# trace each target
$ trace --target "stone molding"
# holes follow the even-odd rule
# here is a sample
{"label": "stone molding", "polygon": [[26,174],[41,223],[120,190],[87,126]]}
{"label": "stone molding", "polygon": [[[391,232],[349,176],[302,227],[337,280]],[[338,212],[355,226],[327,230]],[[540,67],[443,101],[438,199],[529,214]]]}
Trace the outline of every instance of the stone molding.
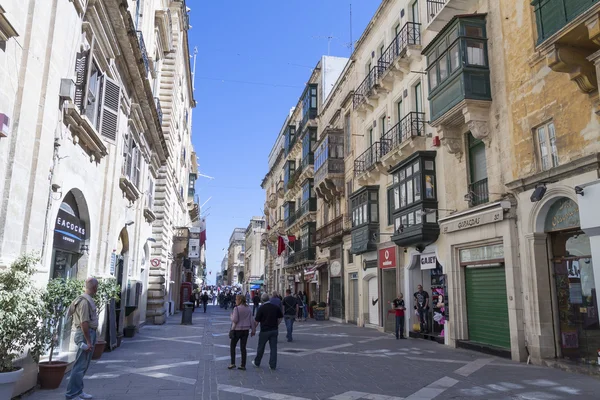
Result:
{"label": "stone molding", "polygon": [[123,192],[124,196],[132,203],[139,199],[141,195],[140,191],[136,187],[127,176],[121,176],[119,182],[119,186]]}
{"label": "stone molding", "polygon": [[71,133],[73,142],[74,144],[78,144],[88,152],[90,156],[90,162],[94,162],[99,163],[101,159],[108,154],[108,150],[102,139],[87,117],[80,114],[75,104],[70,102],[65,104],[63,112],[64,112],[64,121]]}
{"label": "stone molding", "polygon": [[558,44],[554,44],[554,46],[546,56],[546,65],[556,72],[560,72],[569,74],[570,79],[577,84],[579,88],[583,93],[590,94],[597,90],[598,86],[596,71],[594,67],[587,59],[589,52],[572,47]]}

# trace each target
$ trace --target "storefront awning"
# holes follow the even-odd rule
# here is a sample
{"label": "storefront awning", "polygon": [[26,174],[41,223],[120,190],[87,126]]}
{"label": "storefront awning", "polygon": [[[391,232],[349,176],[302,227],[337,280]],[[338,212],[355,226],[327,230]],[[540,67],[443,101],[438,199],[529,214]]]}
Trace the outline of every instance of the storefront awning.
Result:
{"label": "storefront awning", "polygon": [[255,281],[249,282],[250,285],[264,285],[264,280],[257,280]]}
{"label": "storefront awning", "polygon": [[259,285],[251,285],[250,288],[252,290],[256,290],[260,289],[261,286]]}

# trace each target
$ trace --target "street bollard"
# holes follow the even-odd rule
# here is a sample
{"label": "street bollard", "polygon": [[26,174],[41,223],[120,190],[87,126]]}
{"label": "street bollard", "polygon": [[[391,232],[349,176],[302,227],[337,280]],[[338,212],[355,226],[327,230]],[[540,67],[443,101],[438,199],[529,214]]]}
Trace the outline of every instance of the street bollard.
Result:
{"label": "street bollard", "polygon": [[182,319],[181,324],[184,325],[192,325],[192,321],[193,309],[194,304],[191,302],[185,302],[183,303],[184,307],[182,313]]}

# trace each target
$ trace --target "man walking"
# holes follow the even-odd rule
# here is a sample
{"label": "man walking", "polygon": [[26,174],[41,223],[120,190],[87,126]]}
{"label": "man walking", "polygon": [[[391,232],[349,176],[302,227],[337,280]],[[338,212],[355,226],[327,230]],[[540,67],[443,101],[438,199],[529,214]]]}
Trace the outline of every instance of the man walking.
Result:
{"label": "man walking", "polygon": [[85,283],[85,293],[79,296],[70,306],[68,314],[73,316],[73,325],[76,329],[74,337],[74,342],[78,347],[75,362],[72,368],[70,378],[67,386],[66,399],[72,399],[76,400],[93,398],[93,396],[88,394],[83,391],[84,387],[83,379],[90,364],[96,339],[96,331],[98,327],[98,317],[95,304],[93,297],[96,293],[98,287],[98,283],[97,279],[92,277],[87,279]]}
{"label": "man walking", "polygon": [[294,321],[298,312],[299,306],[296,297],[291,295],[291,290],[287,288],[286,292],[286,296],[283,300],[284,312],[284,316],[287,332],[287,341],[292,343],[293,339],[292,337],[293,325]]}
{"label": "man walking", "polygon": [[253,305],[254,303],[253,310],[253,316],[255,316],[256,311],[258,308],[260,303],[260,299],[259,292],[257,291],[254,296],[253,299]]}
{"label": "man walking", "polygon": [[205,291],[201,297],[201,301],[203,306],[204,312],[205,314],[207,310],[207,306],[209,299],[208,295]]}
{"label": "man walking", "polygon": [[263,305],[259,308],[255,318],[255,322],[260,325],[260,329],[258,345],[256,357],[252,362],[255,367],[259,367],[265,350],[266,343],[269,342],[270,348],[269,368],[275,371],[277,363],[277,349],[278,327],[283,318],[283,314],[281,308],[269,302],[269,297],[267,293],[264,293],[261,298]]}
{"label": "man walking", "polygon": [[273,304],[281,308],[281,300],[278,295],[277,291],[274,291],[269,301]]}
{"label": "man walking", "polygon": [[418,291],[414,293],[414,297],[419,318],[420,322],[420,331],[423,333],[428,333],[428,323],[427,323],[429,304],[429,296],[427,292],[423,290],[422,284],[417,286]]}
{"label": "man walking", "polygon": [[404,316],[405,304],[403,298],[403,294],[399,293],[396,299],[393,300],[392,304],[395,311],[396,323],[395,331],[396,339],[405,339],[404,332]]}

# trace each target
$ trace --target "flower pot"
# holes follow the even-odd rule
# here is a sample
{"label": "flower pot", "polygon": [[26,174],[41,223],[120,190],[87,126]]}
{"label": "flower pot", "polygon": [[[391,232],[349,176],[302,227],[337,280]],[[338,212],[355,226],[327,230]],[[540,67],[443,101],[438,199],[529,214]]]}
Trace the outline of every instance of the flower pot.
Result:
{"label": "flower pot", "polygon": [[55,389],[59,387],[63,379],[68,363],[59,361],[53,361],[52,363],[46,362],[40,362],[39,367],[38,380],[42,389]]}
{"label": "flower pot", "polygon": [[0,372],[0,400],[11,400],[13,392],[15,383],[19,380],[24,371],[23,368],[19,368],[14,371],[8,372]]}
{"label": "flower pot", "polygon": [[102,340],[97,340],[97,341],[94,347],[92,358],[94,360],[100,359],[105,349],[106,345],[106,341]]}
{"label": "flower pot", "polygon": [[134,326],[128,326],[124,328],[124,336],[128,338],[133,338],[136,332],[135,331],[136,327]]}

